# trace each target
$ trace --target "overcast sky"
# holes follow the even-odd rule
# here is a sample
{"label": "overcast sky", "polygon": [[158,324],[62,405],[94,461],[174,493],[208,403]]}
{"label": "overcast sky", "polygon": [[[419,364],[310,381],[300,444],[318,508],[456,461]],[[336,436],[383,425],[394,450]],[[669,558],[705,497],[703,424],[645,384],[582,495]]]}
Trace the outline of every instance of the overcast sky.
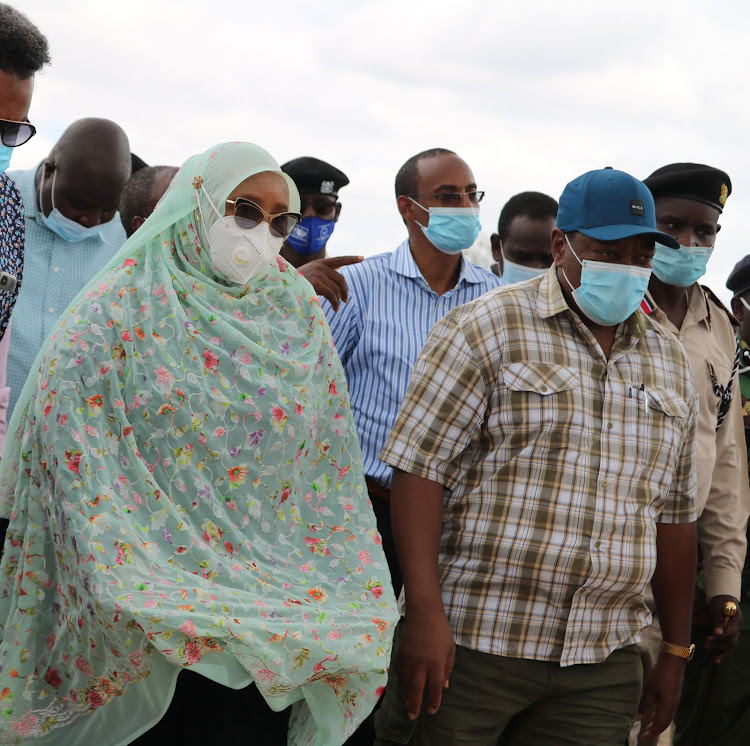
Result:
{"label": "overcast sky", "polygon": [[750,251],[740,217],[750,213],[749,102],[746,77],[750,68],[750,6],[742,0],[653,0],[649,2],[448,0],[246,0],[241,3],[201,0],[9,0],[36,23],[49,39],[53,64],[38,76],[30,117],[39,134],[14,154],[11,169],[30,167],[42,159],[68,124],[83,116],[102,116],[118,122],[129,134],[132,150],[150,164],[180,164],[189,156],[225,140],[247,140],[264,146],[280,161],[311,154],[340,167],[352,181],[340,194],[344,210],[328,249],[330,254],[370,254],[391,250],[405,237],[392,194],[395,173],[408,156],[437,145],[454,150],[471,165],[480,188],[488,192],[481,207],[484,234],[493,233],[502,204],[516,192],[538,189],[557,198],[567,182],[585,171],[610,165],[642,178],[658,167],[677,160],[707,163],[727,170],[734,184],[706,281],[726,300],[724,283],[735,262]]}

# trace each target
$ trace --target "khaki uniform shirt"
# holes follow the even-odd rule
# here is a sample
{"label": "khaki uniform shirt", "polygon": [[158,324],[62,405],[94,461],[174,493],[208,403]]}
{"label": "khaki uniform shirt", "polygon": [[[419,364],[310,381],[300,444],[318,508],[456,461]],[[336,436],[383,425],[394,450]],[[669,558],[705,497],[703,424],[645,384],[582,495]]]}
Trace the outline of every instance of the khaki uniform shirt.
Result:
{"label": "khaki uniform shirt", "polygon": [[[683,344],[691,362],[699,399],[699,414],[697,435],[698,519],[698,536],[703,558],[707,601],[716,595],[730,595],[739,599],[741,594],[741,575],[746,553],[746,526],[750,509],[750,493],[739,380],[735,380],[732,387],[733,399],[727,415],[718,431],[716,425],[721,400],[714,391],[711,375],[711,368],[722,387],[728,385],[732,372],[737,343],[734,330],[725,311],[706,296],[699,285],[695,284],[690,289],[688,311],[679,330],[657,306],[649,317],[662,324],[676,335]],[[647,294],[647,301],[653,306],[653,299]]]}
{"label": "khaki uniform shirt", "polygon": [[642,598],[656,564],[656,524],[695,522],[695,438],[697,399],[687,356],[673,334],[638,311],[625,323],[619,325],[609,359],[581,320],[566,304],[554,267],[542,277],[490,291],[480,298],[448,313],[432,330],[415,367],[403,405],[381,457],[388,465],[444,485],[445,495],[439,561],[443,602],[458,644],[492,654],[559,662],[562,666],[603,661],[614,650],[637,641],[651,618]]}

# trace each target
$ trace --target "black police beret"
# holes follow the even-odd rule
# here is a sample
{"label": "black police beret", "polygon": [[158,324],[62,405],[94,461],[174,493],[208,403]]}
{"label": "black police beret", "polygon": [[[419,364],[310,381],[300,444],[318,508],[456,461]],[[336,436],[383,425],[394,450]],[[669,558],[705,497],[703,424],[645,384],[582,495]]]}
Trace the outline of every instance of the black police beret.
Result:
{"label": "black police beret", "polygon": [[281,166],[282,171],[292,178],[301,194],[322,194],[337,197],[339,189],[349,184],[349,179],[344,173],[327,162],[311,157],[299,157],[286,163]]}
{"label": "black police beret", "polygon": [[721,212],[732,189],[730,178],[724,171],[706,165],[690,163],[676,163],[659,168],[643,180],[655,197],[680,197],[704,203],[714,207]]}
{"label": "black police beret", "polygon": [[736,295],[739,295],[750,289],[750,255],[747,255],[736,264],[729,276],[726,283],[726,287]]}

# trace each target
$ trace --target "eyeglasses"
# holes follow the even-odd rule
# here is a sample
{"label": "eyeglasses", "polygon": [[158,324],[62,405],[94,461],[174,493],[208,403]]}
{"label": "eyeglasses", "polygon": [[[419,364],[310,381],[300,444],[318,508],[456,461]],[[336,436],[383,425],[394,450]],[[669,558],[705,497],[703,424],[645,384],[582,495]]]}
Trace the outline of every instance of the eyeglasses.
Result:
{"label": "eyeglasses", "polygon": [[317,217],[329,219],[335,217],[336,205],[336,199],[322,197],[312,198],[301,197],[300,213],[304,214],[309,208],[312,208]]}
{"label": "eyeglasses", "polygon": [[455,193],[442,193],[426,195],[406,195],[413,198],[432,199],[437,200],[443,207],[459,207],[465,194],[468,198],[470,203],[477,204],[481,202],[485,195],[485,191],[471,191],[473,192]]}
{"label": "eyeglasses", "polygon": [[278,237],[286,238],[300,221],[301,215],[289,212],[274,214],[269,214],[252,201],[242,198],[231,200],[227,199],[226,203],[233,206],[235,223],[242,229],[252,229],[264,221],[269,222],[271,233]]}
{"label": "eyeglasses", "polygon": [[8,147],[16,147],[24,144],[30,140],[36,133],[35,127],[28,122],[21,122],[0,119],[0,140],[2,144]]}

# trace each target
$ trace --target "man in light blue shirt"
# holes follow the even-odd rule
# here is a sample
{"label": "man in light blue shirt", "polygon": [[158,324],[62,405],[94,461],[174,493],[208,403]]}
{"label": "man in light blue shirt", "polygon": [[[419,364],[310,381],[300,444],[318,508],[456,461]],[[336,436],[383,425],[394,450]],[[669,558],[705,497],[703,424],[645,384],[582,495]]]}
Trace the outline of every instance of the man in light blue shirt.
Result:
{"label": "man in light blue shirt", "polygon": [[122,189],[130,175],[131,161],[127,136],[119,126],[108,120],[90,118],[76,121],[68,127],[45,160],[35,169],[10,173],[20,190],[25,204],[26,226],[24,277],[15,308],[8,362],[7,378],[11,391],[9,410],[10,415],[39,349],[60,316],[78,293],[115,253],[126,239],[120,220],[114,220]]}
{"label": "man in light blue shirt", "polygon": [[364,459],[364,471],[397,595],[402,585],[390,524],[390,483],[392,469],[380,461],[379,455],[398,413],[414,365],[431,328],[447,312],[504,283],[492,273],[466,261],[460,253],[471,246],[479,233],[479,203],[483,196],[468,165],[452,151],[434,148],[411,157],[398,172],[395,185],[398,209],[407,227],[408,237],[394,252],[375,256],[340,270],[348,286],[348,300],[336,313],[326,299],[320,299],[347,376],[351,402]]}

